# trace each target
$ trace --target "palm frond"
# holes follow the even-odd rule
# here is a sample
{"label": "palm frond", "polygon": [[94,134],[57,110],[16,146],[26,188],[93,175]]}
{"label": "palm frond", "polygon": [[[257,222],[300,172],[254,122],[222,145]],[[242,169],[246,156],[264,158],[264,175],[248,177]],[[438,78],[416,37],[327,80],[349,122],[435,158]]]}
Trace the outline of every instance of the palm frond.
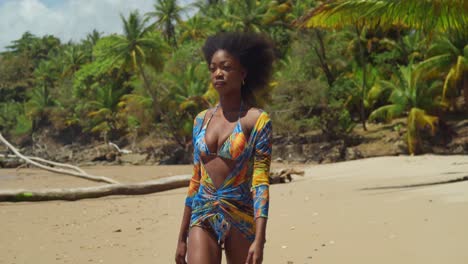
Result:
{"label": "palm frond", "polygon": [[396,104],[392,104],[384,106],[383,106],[373,111],[369,116],[369,121],[375,121],[379,120],[387,122],[397,117],[399,117],[403,114],[405,109],[402,105]]}

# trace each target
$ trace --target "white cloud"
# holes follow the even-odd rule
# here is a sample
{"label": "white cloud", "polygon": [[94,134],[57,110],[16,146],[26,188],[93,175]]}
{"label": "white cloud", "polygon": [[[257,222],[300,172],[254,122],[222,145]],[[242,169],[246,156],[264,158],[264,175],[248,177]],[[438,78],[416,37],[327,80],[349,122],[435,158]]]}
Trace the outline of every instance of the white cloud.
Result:
{"label": "white cloud", "polygon": [[[106,33],[122,33],[122,27],[120,14],[126,16],[132,11],[136,9],[142,14],[153,10],[154,0],[69,0],[55,1],[54,5],[51,0],[47,1],[46,5],[44,0],[0,0],[0,51],[4,50],[6,46],[10,45],[13,40],[19,39],[24,32],[28,31],[38,36],[49,34],[59,37],[64,42],[71,40],[77,41],[83,38],[94,29]],[[179,1],[182,4],[193,1],[188,0]]]}

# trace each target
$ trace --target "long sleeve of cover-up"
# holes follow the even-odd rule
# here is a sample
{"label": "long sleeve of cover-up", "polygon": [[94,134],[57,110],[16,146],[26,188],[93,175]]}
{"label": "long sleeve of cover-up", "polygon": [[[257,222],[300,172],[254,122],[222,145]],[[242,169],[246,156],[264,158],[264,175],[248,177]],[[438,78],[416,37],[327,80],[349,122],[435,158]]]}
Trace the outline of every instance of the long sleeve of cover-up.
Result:
{"label": "long sleeve of cover-up", "polygon": [[254,154],[252,185],[251,190],[252,190],[254,213],[254,218],[263,217],[268,218],[269,200],[269,176],[271,160],[272,142],[272,126],[271,121],[268,115],[265,113],[258,118],[261,118],[254,129],[259,130],[257,132],[253,156]]}
{"label": "long sleeve of cover-up", "polygon": [[195,143],[196,136],[203,122],[205,111],[204,111],[197,115],[197,116],[194,120],[193,130],[192,135],[192,142],[194,150],[193,157],[193,165],[192,178],[191,178],[185,203],[186,206],[192,207],[192,202],[194,197],[198,191],[200,184],[201,173],[200,169],[200,154],[198,148]]}

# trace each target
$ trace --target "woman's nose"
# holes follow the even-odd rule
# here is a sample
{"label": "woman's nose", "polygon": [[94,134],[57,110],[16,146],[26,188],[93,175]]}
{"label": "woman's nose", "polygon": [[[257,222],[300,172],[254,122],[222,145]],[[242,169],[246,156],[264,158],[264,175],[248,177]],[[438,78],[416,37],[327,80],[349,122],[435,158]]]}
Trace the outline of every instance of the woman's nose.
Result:
{"label": "woman's nose", "polygon": [[215,72],[215,76],[222,76],[222,70],[219,68],[217,68]]}

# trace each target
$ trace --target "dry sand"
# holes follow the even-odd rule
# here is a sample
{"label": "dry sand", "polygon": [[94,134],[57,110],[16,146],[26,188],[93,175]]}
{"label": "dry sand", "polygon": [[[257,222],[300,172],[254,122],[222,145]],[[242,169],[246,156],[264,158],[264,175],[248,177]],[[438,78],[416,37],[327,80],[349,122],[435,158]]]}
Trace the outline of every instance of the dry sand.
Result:
{"label": "dry sand", "polygon": [[[271,186],[271,203],[264,263],[357,263],[361,264],[412,263],[468,263],[468,181],[445,184],[417,185],[450,180],[468,176],[468,156],[420,156],[416,157],[384,157],[332,164],[305,167],[306,177],[296,177],[292,183]],[[135,263],[172,263],[186,189],[182,188],[149,195],[128,197],[118,196],[69,202],[57,201],[34,203],[0,203],[0,264],[27,263],[108,263],[122,264]],[[13,170],[0,170],[0,189],[91,186],[97,184],[66,176],[53,175],[42,171],[28,169],[17,172]],[[127,167],[98,167],[86,168],[90,173],[113,177],[124,182],[139,181],[172,175],[190,173],[192,166],[169,166]],[[396,187],[378,189],[376,187]]]}

